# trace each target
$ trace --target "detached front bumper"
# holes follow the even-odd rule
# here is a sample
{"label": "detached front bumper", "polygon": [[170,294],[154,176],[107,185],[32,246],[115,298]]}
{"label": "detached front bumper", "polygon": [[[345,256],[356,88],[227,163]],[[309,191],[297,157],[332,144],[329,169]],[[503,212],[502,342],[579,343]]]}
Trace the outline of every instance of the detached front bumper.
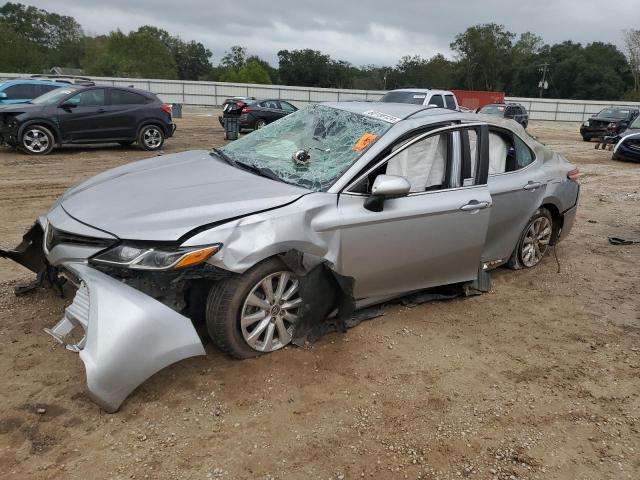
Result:
{"label": "detached front bumper", "polygon": [[[58,205],[32,226],[16,249],[10,250],[0,249],[0,257],[10,258],[38,274],[39,283],[60,285],[57,279],[60,274],[73,282],[78,288],[72,303],[65,311],[63,318],[52,328],[44,331],[69,350],[77,352],[85,365],[87,386],[91,398],[108,412],[115,412],[134,389],[155,373],[173,363],[196,355],[205,355],[205,350],[191,320],[148,295],[88,265],[87,258],[103,248],[98,246],[81,246],[71,243],[56,244],[56,230],[51,222],[57,227],[89,234],[94,232],[87,226],[77,225]],[[72,342],[70,337],[81,338]]]}
{"label": "detached front bumper", "polygon": [[[78,289],[72,304],[67,308],[63,317],[54,327],[45,331],[66,348],[78,353],[85,365],[87,386],[91,398],[107,412],[115,412],[134,389],[155,373],[171,364],[190,357],[206,354],[203,345],[190,320],[149,296],[85,264],[79,263],[70,263],[64,266],[78,281]],[[82,329],[83,336],[77,343],[71,343],[66,339],[78,326]]]}

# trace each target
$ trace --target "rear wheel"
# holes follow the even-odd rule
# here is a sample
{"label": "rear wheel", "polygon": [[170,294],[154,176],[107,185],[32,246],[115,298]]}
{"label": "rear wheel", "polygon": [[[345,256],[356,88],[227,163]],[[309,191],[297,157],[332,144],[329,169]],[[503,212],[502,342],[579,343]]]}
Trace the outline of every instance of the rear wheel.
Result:
{"label": "rear wheel", "polygon": [[162,146],[164,142],[164,134],[161,128],[155,125],[146,125],[141,128],[138,137],[138,144],[145,150],[152,151],[159,150]]}
{"label": "rear wheel", "polygon": [[553,233],[553,219],[550,212],[545,208],[539,208],[528,222],[512,255],[508,262],[508,266],[513,269],[528,268],[532,268],[539,264],[548,249]]}
{"label": "rear wheel", "polygon": [[301,302],[298,287],[298,279],[279,258],[273,258],[259,264],[243,274],[226,281],[219,282],[211,288],[207,299],[206,312],[207,329],[215,345],[224,352],[236,358],[249,358],[281,349],[291,342]]}
{"label": "rear wheel", "polygon": [[258,119],[255,123],[255,130],[260,129],[267,125],[266,121],[263,119]]}
{"label": "rear wheel", "polygon": [[30,155],[45,155],[51,152],[54,146],[55,141],[52,133],[48,128],[38,125],[31,125],[26,128],[22,134],[20,141],[20,145],[23,150]]}

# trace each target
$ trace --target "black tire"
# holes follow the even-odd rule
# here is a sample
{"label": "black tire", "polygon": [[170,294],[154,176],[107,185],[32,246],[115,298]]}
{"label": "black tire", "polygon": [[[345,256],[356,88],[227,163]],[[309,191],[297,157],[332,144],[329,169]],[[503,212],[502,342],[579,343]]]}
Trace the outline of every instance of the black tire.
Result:
{"label": "black tire", "polygon": [[[225,353],[235,358],[242,359],[259,356],[267,352],[258,351],[250,346],[243,336],[240,319],[245,301],[254,288],[265,278],[278,272],[291,272],[279,258],[274,257],[258,264],[243,274],[235,276],[227,280],[218,282],[212,286],[207,297],[206,310],[206,324],[209,335],[215,346]],[[295,278],[292,273],[290,277]]]}
{"label": "black tire", "polygon": [[21,134],[19,145],[21,150],[30,155],[47,155],[52,151],[55,145],[55,138],[51,131],[46,127],[39,125],[28,125]]}
{"label": "black tire", "polygon": [[126,148],[127,147],[129,147],[135,142],[131,141],[121,141],[117,142],[119,145]]}
{"label": "black tire", "polygon": [[137,137],[137,142],[142,149],[149,151],[155,151],[161,149],[164,143],[165,135],[161,127],[152,124],[143,126],[140,130]]}
{"label": "black tire", "polygon": [[[516,270],[524,268],[532,268],[538,265],[548,250],[549,242],[552,240],[554,232],[554,227],[553,218],[550,212],[545,208],[539,208],[530,219],[527,223],[511,256],[507,263],[507,266],[512,269]],[[529,260],[525,259],[525,243],[528,234],[534,223],[539,221],[539,219],[544,219],[544,222],[549,225],[550,230],[547,243],[539,259],[532,264]]]}
{"label": "black tire", "polygon": [[257,119],[254,125],[254,129],[257,130],[262,128],[267,125],[267,124],[266,120],[262,119]]}

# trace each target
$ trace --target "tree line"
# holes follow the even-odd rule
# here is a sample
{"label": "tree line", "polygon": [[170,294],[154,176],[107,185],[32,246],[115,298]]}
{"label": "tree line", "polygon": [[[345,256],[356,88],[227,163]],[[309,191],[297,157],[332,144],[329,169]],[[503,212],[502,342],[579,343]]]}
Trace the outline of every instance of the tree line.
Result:
{"label": "tree line", "polygon": [[31,6],[8,2],[0,8],[0,71],[22,73],[46,72],[53,66],[80,68],[86,75],[217,81],[338,88],[383,89],[406,87],[452,88],[503,91],[512,96],[543,96],[573,99],[640,100],[640,30],[626,31],[624,53],[614,44],[596,41],[584,45],[570,41],[548,45],[536,33],[527,32],[517,35],[494,23],[471,26],[455,37],[450,45],[454,59],[438,54],[430,58],[414,55],[402,56],[395,66],[364,65],[359,67],[314,49],[281,50],[277,52],[278,66],[274,67],[242,46],[233,46],[221,56],[217,65],[213,65],[213,53],[200,42],[188,41],[153,26],[144,26],[128,33],[117,30],[106,35],[88,36],[75,19]]}

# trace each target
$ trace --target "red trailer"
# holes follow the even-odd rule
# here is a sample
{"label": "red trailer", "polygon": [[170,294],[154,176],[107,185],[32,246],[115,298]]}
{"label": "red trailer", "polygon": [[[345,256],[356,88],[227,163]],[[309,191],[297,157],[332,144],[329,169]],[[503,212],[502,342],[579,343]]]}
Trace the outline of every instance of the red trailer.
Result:
{"label": "red trailer", "polygon": [[498,103],[505,103],[505,96],[504,92],[480,91],[452,90],[457,99],[459,105],[468,109],[475,110],[489,104]]}

